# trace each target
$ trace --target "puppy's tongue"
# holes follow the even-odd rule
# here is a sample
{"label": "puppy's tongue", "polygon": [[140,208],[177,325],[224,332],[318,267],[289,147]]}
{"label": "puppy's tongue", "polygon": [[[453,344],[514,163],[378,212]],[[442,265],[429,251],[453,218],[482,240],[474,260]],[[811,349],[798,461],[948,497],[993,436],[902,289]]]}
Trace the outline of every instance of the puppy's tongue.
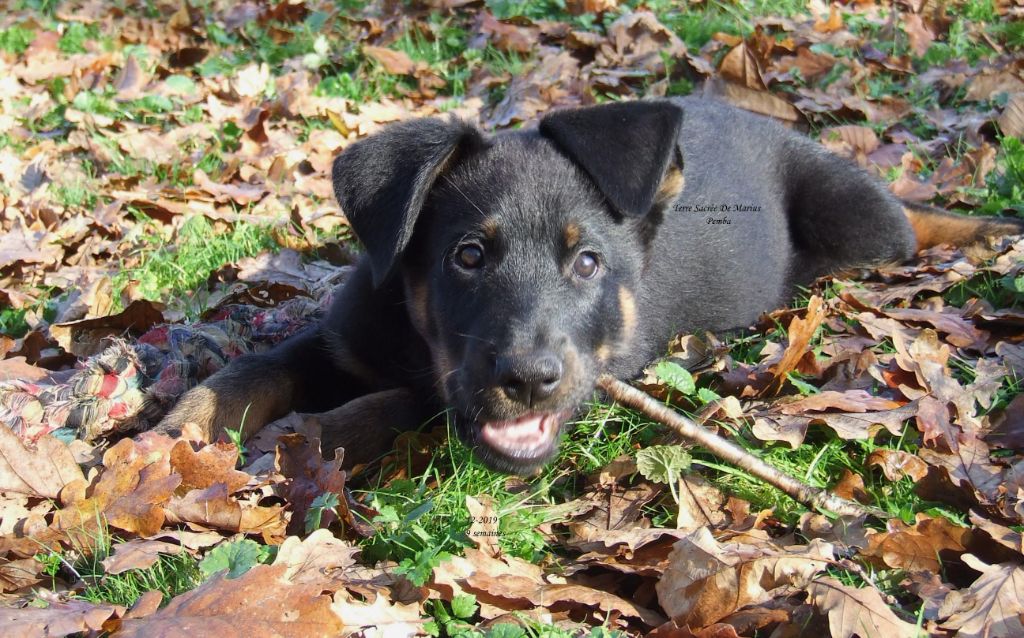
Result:
{"label": "puppy's tongue", "polygon": [[546,414],[530,414],[513,420],[488,422],[481,424],[481,436],[486,443],[509,456],[518,457],[526,457],[539,456],[548,450],[553,444],[563,416],[560,412]]}

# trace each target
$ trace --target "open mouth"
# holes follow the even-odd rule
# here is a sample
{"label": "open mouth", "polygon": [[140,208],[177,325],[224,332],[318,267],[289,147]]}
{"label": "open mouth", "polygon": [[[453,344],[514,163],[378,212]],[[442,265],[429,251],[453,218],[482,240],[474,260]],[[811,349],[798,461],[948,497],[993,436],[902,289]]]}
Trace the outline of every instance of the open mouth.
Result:
{"label": "open mouth", "polygon": [[482,441],[495,451],[519,462],[528,462],[549,456],[556,447],[561,424],[570,416],[568,411],[549,413],[529,413],[512,420],[484,422],[480,424],[480,434]]}

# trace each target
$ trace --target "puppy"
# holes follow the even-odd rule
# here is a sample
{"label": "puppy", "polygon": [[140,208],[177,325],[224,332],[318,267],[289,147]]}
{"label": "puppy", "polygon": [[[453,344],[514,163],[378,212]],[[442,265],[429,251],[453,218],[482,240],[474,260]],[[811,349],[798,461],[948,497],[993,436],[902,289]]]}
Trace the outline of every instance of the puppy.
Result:
{"label": "puppy", "polygon": [[242,424],[244,437],[293,410],[317,414],[324,426],[324,447],[344,446],[347,464],[366,461],[388,450],[395,432],[416,427],[442,412],[452,419],[460,437],[490,468],[526,475],[554,457],[564,424],[591,394],[601,371],[629,379],[660,353],[676,332],[746,327],[763,312],[787,304],[796,287],[830,271],[908,259],[918,248],[943,242],[966,243],[985,235],[1021,232],[1020,221],[964,218],[927,208],[907,209],[868,173],[772,121],[716,102],[686,98],[622,103],[551,112],[533,129],[488,135],[458,120],[424,119],[400,123],[348,147],[333,163],[335,193],[366,253],[321,324],[264,354],[243,356],[184,396],[158,428],[172,433],[191,420],[211,439]]}

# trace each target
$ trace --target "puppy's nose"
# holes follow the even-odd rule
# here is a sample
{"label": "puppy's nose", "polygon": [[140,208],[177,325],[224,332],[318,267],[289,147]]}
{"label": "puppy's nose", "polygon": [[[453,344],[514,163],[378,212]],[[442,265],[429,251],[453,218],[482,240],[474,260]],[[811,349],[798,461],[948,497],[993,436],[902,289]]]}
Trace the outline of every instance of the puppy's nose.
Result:
{"label": "puppy's nose", "polygon": [[552,396],[560,384],[563,373],[563,367],[560,358],[550,351],[541,351],[526,355],[498,356],[495,369],[497,383],[509,398],[531,407],[536,403]]}

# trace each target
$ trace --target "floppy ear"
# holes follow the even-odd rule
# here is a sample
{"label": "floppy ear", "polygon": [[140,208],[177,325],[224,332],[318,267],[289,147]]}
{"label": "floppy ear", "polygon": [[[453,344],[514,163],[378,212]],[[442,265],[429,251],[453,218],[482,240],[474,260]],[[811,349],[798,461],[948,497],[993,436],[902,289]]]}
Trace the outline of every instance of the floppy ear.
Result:
{"label": "floppy ear", "polygon": [[627,217],[639,217],[648,213],[653,205],[660,182],[674,156],[683,113],[681,108],[667,101],[634,101],[555,111],[543,118],[540,123],[540,133],[551,140],[592,178],[601,192],[617,212]]}
{"label": "floppy ear", "polygon": [[369,256],[375,286],[380,285],[390,274],[399,256],[408,245],[417,219],[428,194],[436,179],[464,145],[482,143],[482,136],[474,126],[458,120],[420,119],[389,126],[379,133],[348,147],[333,161],[332,178],[335,195],[355,233],[364,245]]}

